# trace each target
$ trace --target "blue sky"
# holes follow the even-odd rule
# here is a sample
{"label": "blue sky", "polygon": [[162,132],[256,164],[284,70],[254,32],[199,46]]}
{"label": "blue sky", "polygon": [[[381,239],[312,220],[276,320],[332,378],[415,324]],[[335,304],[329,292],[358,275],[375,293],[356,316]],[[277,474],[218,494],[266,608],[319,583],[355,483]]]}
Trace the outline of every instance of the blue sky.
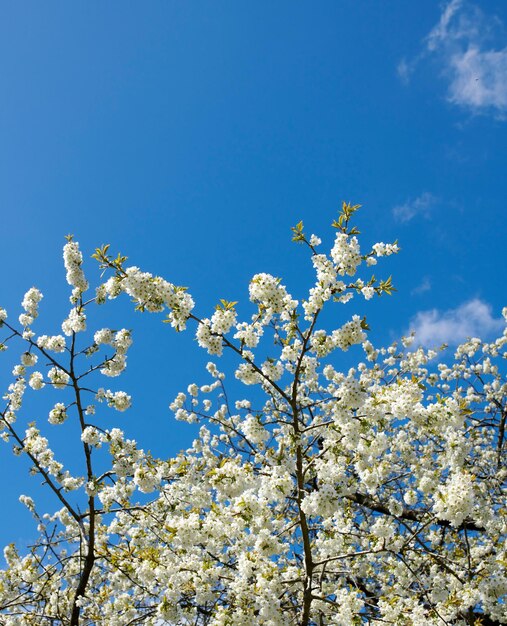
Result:
{"label": "blue sky", "polygon": [[[465,335],[493,333],[505,303],[505,224],[507,125],[507,5],[502,0],[409,3],[404,1],[206,2],[28,2],[3,4],[0,25],[0,264],[1,278],[0,303],[16,319],[24,292],[34,284],[44,292],[39,332],[57,332],[68,306],[61,252],[65,234],[73,232],[87,256],[103,242],[128,255],[132,263],[192,289],[200,315],[208,315],[219,298],[246,302],[248,278],[262,270],[282,277],[296,296],[301,297],[309,285],[308,261],[302,249],[290,243],[290,227],[302,219],[309,230],[331,240],[330,224],[343,198],[365,206],[358,219],[366,244],[398,239],[403,252],[385,263],[384,274],[392,274],[398,293],[366,308],[375,341],[386,343],[415,327],[426,344],[457,341]],[[201,365],[207,361],[189,334],[175,335],[156,318],[133,316],[127,303],[117,303],[96,321],[100,327],[109,315],[134,330],[135,341],[126,376],[117,383],[135,396],[129,415],[109,417],[158,454],[169,455],[190,443],[191,432],[173,421],[166,406],[190,382],[202,380]],[[39,491],[38,480],[27,478],[26,466],[4,446],[0,451],[0,468],[7,477],[2,502],[11,515],[0,517],[0,543],[28,539],[35,531],[16,496]],[[50,398],[28,401],[25,419],[46,419]],[[0,380],[4,389],[9,382],[13,355],[2,355]],[[57,447],[65,459],[70,442],[60,436]],[[90,276],[99,276],[91,260]]]}

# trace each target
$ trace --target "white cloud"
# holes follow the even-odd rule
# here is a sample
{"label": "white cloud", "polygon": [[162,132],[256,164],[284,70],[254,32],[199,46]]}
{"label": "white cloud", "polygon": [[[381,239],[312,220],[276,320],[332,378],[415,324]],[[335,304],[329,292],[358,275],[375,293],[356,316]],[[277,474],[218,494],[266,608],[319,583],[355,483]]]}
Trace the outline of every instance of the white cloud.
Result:
{"label": "white cloud", "polygon": [[433,194],[426,192],[414,199],[410,200],[403,204],[394,207],[392,211],[395,219],[400,222],[407,222],[419,215],[429,218],[431,211],[438,199]]}
{"label": "white cloud", "polygon": [[501,318],[493,318],[491,306],[480,299],[476,298],[462,304],[456,308],[445,311],[435,309],[419,312],[412,320],[410,330],[414,330],[416,334],[416,342],[424,346],[433,347],[443,344],[456,345],[469,337],[479,337],[483,339],[502,329],[506,322]]}
{"label": "white cloud", "polygon": [[466,0],[452,0],[444,8],[438,22],[425,39],[426,48],[411,64],[404,59],[398,66],[398,73],[402,81],[406,84],[414,67],[420,60],[429,55],[437,59],[442,68],[443,76],[448,80],[448,90],[447,97],[450,102],[463,107],[474,113],[493,113],[498,119],[504,119],[507,115],[507,47],[494,47],[492,44],[504,30],[503,26],[496,16],[487,16],[476,6]]}
{"label": "white cloud", "polygon": [[476,47],[471,46],[461,54],[454,55],[451,59],[451,64],[453,72],[453,78],[449,88],[449,100],[453,103],[466,106],[478,112],[482,110],[495,110],[498,116],[503,118],[507,110],[507,47],[499,51],[482,51]]}

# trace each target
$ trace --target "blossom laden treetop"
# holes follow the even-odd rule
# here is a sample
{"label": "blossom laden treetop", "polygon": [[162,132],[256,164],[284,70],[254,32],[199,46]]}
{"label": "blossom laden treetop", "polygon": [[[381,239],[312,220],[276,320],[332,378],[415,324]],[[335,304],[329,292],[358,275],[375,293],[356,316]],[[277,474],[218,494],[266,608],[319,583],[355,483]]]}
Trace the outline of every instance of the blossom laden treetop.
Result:
{"label": "blossom laden treetop", "polygon": [[[492,342],[473,338],[458,347],[454,356],[422,349],[409,336],[385,348],[372,346],[367,320],[340,307],[359,296],[368,300],[394,291],[391,277],[379,280],[370,272],[380,259],[399,252],[398,244],[376,243],[367,254],[361,252],[358,229],[351,222],[360,206],[343,202],[330,252],[322,253],[320,236],[305,234],[302,221],[292,229],[293,240],[307,246],[315,274],[315,281],[294,298],[280,278],[261,272],[254,275],[248,288],[251,316],[241,320],[234,301],[221,300],[209,315],[198,316],[188,290],[126,263],[125,255],[110,256],[108,244],[94,252],[104,278],[88,302],[82,296],[89,287],[79,246],[71,236],[63,249],[72,307],[57,336],[34,332],[41,294],[34,288],[25,295],[19,329],[0,307],[3,345],[18,342],[22,348],[0,415],[1,436],[17,454],[25,455],[61,507],[53,515],[40,515],[32,497],[20,496],[37,521],[39,537],[23,556],[12,544],[5,549],[6,568],[0,572],[0,621],[7,626],[170,626],[370,626],[377,622],[400,626],[497,626],[507,623],[507,466],[505,459],[507,330]],[[218,358],[227,350],[237,359],[230,372],[210,361],[200,382],[191,382],[169,405],[177,420],[199,424],[199,434],[187,449],[170,459],[156,459],[114,424],[109,410],[137,410],[127,391],[104,388],[102,375],[115,380],[124,372],[132,342],[131,330],[87,327],[87,310],[126,293],[140,313],[162,313],[177,332],[194,323],[198,346]],[[50,448],[52,432],[72,426],[80,431],[74,449],[82,456],[81,473],[70,473]],[[60,401],[47,407],[43,424],[25,420],[24,397],[34,389],[42,399],[48,387],[57,388]],[[343,316],[334,328],[323,325],[323,309],[334,305]],[[357,365],[340,372],[340,354],[356,350]],[[231,379],[245,385],[245,398]]]}

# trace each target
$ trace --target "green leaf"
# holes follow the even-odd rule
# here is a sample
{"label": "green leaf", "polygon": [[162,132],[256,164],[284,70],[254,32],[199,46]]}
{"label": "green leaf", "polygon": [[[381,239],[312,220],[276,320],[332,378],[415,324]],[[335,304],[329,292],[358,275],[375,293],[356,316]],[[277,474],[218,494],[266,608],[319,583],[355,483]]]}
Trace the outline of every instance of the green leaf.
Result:
{"label": "green leaf", "polygon": [[371,329],[366,320],[366,317],[363,317],[361,321],[360,325],[362,329],[367,331],[371,330]]}

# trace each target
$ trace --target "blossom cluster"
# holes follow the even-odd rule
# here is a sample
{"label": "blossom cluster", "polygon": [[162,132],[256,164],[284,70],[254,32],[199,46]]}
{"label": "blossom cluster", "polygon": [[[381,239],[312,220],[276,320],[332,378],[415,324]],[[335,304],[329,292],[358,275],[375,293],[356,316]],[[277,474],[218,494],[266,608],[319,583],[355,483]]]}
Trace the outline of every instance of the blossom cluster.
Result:
{"label": "blossom cluster", "polygon": [[66,278],[68,284],[75,288],[79,293],[83,293],[88,289],[89,285],[82,269],[83,258],[77,242],[73,241],[68,241],[63,248],[63,255],[65,268],[67,273]]}
{"label": "blossom cluster", "polygon": [[[113,276],[104,284],[101,291],[111,299],[115,298],[123,291],[133,298],[140,308],[152,312],[160,312],[167,306],[170,310],[168,318],[172,326],[177,330],[184,330],[190,315],[194,307],[194,302],[191,296],[186,291],[163,279],[146,272],[142,272],[138,267],[132,266],[126,269],[121,277]],[[99,291],[99,297],[102,297]]]}
{"label": "blossom cluster", "polygon": [[116,377],[120,375],[126,367],[127,359],[127,352],[132,344],[132,337],[130,331],[126,329],[122,329],[116,332],[106,327],[95,332],[94,337],[94,343],[97,347],[103,345],[112,347],[115,351],[112,357],[105,360],[100,370],[102,374],[111,377]]}
{"label": "blossom cluster", "polygon": [[19,315],[19,322],[24,327],[29,327],[38,316],[38,306],[43,296],[41,292],[36,288],[31,288],[26,293],[22,302],[22,306],[26,313]]}

